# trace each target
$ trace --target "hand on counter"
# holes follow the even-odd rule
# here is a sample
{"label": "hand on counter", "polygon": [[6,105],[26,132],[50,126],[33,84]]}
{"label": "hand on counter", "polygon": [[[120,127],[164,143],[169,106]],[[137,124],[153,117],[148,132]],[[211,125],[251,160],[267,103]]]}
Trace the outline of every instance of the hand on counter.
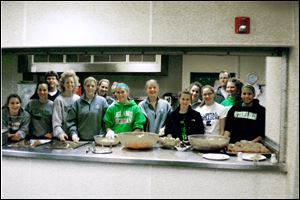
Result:
{"label": "hand on counter", "polygon": [[52,139],[53,135],[53,133],[51,132],[49,132],[45,134],[44,137],[48,139]]}
{"label": "hand on counter", "polygon": [[8,138],[10,138],[10,140],[15,142],[20,141],[21,137],[20,134],[16,133],[12,134],[8,134]]}
{"label": "hand on counter", "polygon": [[77,134],[73,134],[72,136],[72,140],[75,142],[78,142],[80,139]]}
{"label": "hand on counter", "polygon": [[68,139],[68,135],[65,133],[63,133],[59,135],[60,142],[61,141],[66,141]]}
{"label": "hand on counter", "polygon": [[161,127],[163,128],[160,128],[159,132],[159,136],[164,136],[165,134],[165,127]]}

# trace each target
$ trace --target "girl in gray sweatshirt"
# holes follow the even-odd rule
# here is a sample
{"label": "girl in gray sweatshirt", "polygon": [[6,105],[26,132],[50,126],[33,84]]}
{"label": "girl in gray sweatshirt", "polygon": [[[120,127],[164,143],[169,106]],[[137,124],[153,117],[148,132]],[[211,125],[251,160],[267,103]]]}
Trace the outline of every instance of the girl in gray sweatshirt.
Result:
{"label": "girl in gray sweatshirt", "polygon": [[84,87],[85,91],[84,95],[79,98],[81,99],[76,100],[72,106],[68,111],[67,122],[68,131],[73,141],[78,141],[79,139],[84,140],[94,140],[94,135],[103,134],[105,133],[104,124],[103,118],[105,113],[108,106],[107,102],[106,102],[105,98],[101,97],[96,94],[97,84],[97,80],[92,77],[87,77],[84,82]]}
{"label": "girl in gray sweatshirt", "polygon": [[62,74],[60,79],[59,82],[59,86],[61,93],[54,101],[53,113],[52,117],[53,131],[54,137],[56,137],[63,141],[70,139],[69,135],[67,133],[67,115],[69,110],[74,102],[80,98],[76,93],[76,89],[78,88],[79,84],[79,79],[78,77],[73,70],[71,71],[67,71]]}
{"label": "girl in gray sweatshirt", "polygon": [[29,128],[30,138],[46,139],[50,139],[53,137],[52,124],[52,122],[53,102],[48,99],[48,87],[47,83],[41,82],[43,83],[38,83],[37,86],[35,93],[32,97],[28,104],[26,105],[25,110],[30,114],[31,118],[31,120]]}
{"label": "girl in gray sweatshirt", "polygon": [[8,138],[9,136],[9,140],[15,142],[19,141],[27,136],[29,129],[30,117],[29,113],[22,108],[21,105],[22,102],[20,96],[16,94],[12,94],[10,95],[9,95],[5,104],[2,108],[2,129],[7,129],[9,133]]}

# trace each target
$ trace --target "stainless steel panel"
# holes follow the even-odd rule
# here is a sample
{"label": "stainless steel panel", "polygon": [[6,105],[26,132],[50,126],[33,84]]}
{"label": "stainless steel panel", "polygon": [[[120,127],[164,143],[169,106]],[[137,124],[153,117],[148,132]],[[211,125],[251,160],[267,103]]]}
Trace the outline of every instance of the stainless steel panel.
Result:
{"label": "stainless steel panel", "polygon": [[46,72],[52,70],[58,72],[62,72],[73,69],[76,72],[107,72],[111,73],[114,72],[147,73],[156,73],[162,71],[161,64],[161,55],[156,55],[156,59],[155,62],[129,62],[127,58],[125,62],[96,62],[98,63],[92,62],[64,62],[58,63],[44,62],[40,62],[36,63],[31,61],[34,59],[29,59],[29,66],[30,72]]}
{"label": "stainless steel panel", "polygon": [[256,162],[244,161],[246,160],[239,161],[236,156],[230,156],[230,159],[222,161],[218,161],[203,159],[199,152],[188,150],[184,152],[180,152],[173,150],[168,150],[160,148],[159,144],[157,144],[150,150],[130,150],[120,145],[111,148],[112,153],[108,154],[95,154],[86,150],[93,148],[91,143],[75,149],[47,149],[41,146],[32,149],[10,148],[5,145],[2,148],[2,155],[8,157],[38,158],[42,159],[69,160],[73,161],[88,162],[113,163],[132,164],[163,166],[172,166],[176,167],[180,166],[184,167],[220,169],[243,170],[273,171],[286,172],[286,163],[271,163],[269,158],[263,161]]}
{"label": "stainless steel panel", "polygon": [[75,63],[71,64],[63,63],[36,63],[38,64],[33,64],[30,69],[31,69],[30,72],[46,72],[50,70],[52,70],[58,72],[62,72],[73,69],[76,72],[130,72],[134,73],[135,72],[161,72],[161,65],[156,63],[111,63],[103,64],[105,63],[97,64],[90,64],[85,63],[79,64]]}

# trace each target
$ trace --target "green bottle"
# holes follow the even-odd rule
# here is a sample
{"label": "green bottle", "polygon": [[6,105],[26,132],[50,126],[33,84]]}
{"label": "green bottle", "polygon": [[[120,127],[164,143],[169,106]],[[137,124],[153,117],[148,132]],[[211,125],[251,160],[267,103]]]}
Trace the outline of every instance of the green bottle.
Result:
{"label": "green bottle", "polygon": [[184,121],[180,121],[181,125],[182,133],[182,137],[183,141],[187,140],[187,136],[186,131],[185,122]]}

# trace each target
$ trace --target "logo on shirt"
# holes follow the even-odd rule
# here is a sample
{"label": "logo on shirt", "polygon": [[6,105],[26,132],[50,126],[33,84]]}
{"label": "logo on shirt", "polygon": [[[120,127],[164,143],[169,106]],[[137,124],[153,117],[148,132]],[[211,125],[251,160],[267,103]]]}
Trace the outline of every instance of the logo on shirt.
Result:
{"label": "logo on shirt", "polygon": [[254,113],[246,111],[235,111],[234,113],[234,117],[237,118],[241,118],[245,119],[256,120],[257,118],[257,113]]}
{"label": "logo on shirt", "polygon": [[206,121],[218,120],[219,118],[218,113],[214,112],[216,113],[207,113],[203,115],[202,116],[203,120]]}
{"label": "logo on shirt", "polygon": [[115,117],[115,123],[118,124],[125,124],[132,123],[132,118],[133,114],[132,111],[125,111],[122,115],[122,112],[120,111],[118,112],[116,112]]}
{"label": "logo on shirt", "polygon": [[8,126],[11,130],[16,131],[20,129],[20,127],[21,123],[19,122],[10,122]]}

